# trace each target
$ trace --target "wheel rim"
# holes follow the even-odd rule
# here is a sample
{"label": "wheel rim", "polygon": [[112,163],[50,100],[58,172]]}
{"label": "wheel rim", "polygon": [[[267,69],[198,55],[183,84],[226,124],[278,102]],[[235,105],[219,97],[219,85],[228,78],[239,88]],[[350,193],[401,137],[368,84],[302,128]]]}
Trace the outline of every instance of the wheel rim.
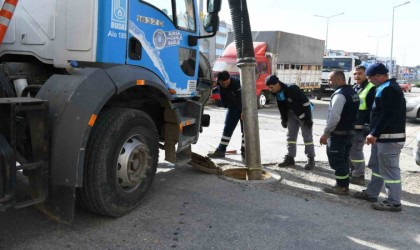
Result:
{"label": "wheel rim", "polygon": [[128,139],[121,148],[118,160],[117,167],[117,180],[120,187],[123,191],[129,193],[137,189],[137,188],[142,182],[142,180],[146,178],[146,172],[149,167],[150,169],[151,160],[150,151],[147,145],[141,141],[138,135],[135,135]]}
{"label": "wheel rim", "polygon": [[259,98],[259,100],[260,106],[264,106],[265,105],[267,100],[266,99],[265,95],[263,94],[261,94]]}

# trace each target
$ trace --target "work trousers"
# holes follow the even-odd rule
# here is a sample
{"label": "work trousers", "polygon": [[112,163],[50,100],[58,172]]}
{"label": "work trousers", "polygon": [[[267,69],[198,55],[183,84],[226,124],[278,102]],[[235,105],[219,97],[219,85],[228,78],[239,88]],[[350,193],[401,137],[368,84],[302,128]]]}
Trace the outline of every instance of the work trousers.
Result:
{"label": "work trousers", "polygon": [[363,151],[363,147],[365,143],[365,138],[363,135],[363,131],[361,130],[356,130],[354,136],[350,152],[350,157],[349,155],[350,163],[350,170],[352,174],[353,177],[357,177],[364,176],[365,172],[365,160]]}
{"label": "work trousers", "polygon": [[349,153],[351,148],[351,144],[353,139],[353,135],[336,135],[332,134],[327,142],[327,154],[330,166],[335,172],[336,184],[341,187],[349,187]]}
{"label": "work trousers", "polygon": [[218,150],[222,152],[226,152],[226,149],[231,139],[231,137],[238,123],[239,121],[240,123],[241,130],[242,134],[241,153],[242,154],[246,153],[245,152],[244,146],[245,146],[244,140],[243,127],[243,122],[241,119],[241,115],[242,111],[236,108],[228,108],[226,114],[224,126],[223,133],[220,144],[219,145],[217,149]]}
{"label": "work trousers", "polygon": [[302,123],[304,122],[300,120],[295,113],[292,113],[289,109],[288,114],[288,119],[287,126],[288,130],[287,135],[287,145],[288,155],[292,157],[296,157],[297,139],[299,129],[301,129],[305,147],[305,154],[309,157],[315,157],[314,143],[313,142],[312,128],[309,128]]}
{"label": "work trousers", "polygon": [[392,204],[397,205],[401,205],[401,181],[399,163],[400,152],[404,145],[404,142],[386,142],[388,143],[378,142],[372,146],[371,155],[368,166],[372,171],[372,177],[367,187],[366,192],[370,197],[378,197],[383,186],[385,183],[388,198],[386,199]]}

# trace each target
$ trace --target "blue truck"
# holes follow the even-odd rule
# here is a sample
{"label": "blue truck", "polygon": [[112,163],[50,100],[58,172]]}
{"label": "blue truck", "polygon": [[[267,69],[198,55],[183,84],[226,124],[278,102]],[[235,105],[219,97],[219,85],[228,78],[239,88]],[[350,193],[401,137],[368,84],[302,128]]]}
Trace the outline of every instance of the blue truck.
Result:
{"label": "blue truck", "polygon": [[[196,0],[167,0],[163,1],[145,0],[74,0],[70,1],[50,0],[18,1],[0,49],[0,210],[25,207],[35,205],[56,221],[71,222],[74,215],[74,206],[76,198],[84,208],[101,215],[119,217],[137,207],[148,190],[156,172],[160,149],[164,150],[166,160],[177,164],[190,159],[191,145],[197,142],[201,129],[209,125],[210,117],[202,112],[211,92],[211,65],[199,51],[201,17],[208,37],[216,34],[218,26],[218,14],[221,4],[220,0],[207,0],[207,15],[200,16]],[[29,190],[29,195],[18,193],[22,190]]]}

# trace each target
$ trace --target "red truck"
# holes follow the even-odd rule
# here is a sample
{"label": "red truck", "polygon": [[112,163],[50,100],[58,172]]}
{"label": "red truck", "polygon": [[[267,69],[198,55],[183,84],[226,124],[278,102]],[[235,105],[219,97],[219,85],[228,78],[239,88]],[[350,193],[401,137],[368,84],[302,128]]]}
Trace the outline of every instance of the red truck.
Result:
{"label": "red truck", "polygon": [[[269,67],[270,63],[269,59],[266,55],[267,45],[265,42],[255,42],[253,43],[256,61],[256,91],[258,103],[258,108],[262,108],[265,104],[269,102],[271,96],[268,89],[265,85],[265,78],[271,74],[271,67]],[[216,80],[217,73],[221,71],[226,70],[230,73],[232,77],[239,77],[239,69],[236,65],[237,61],[237,53],[235,44],[234,42],[227,45],[225,49],[223,55],[215,61],[213,68],[213,76]],[[213,91],[211,98],[220,106],[220,96],[218,92]]]}
{"label": "red truck", "polygon": [[[290,84],[296,84],[306,92],[318,92],[321,84],[321,72],[323,57],[324,41],[304,36],[278,31],[253,31],[252,34],[254,43],[253,44],[256,62],[256,92],[258,104],[258,108],[261,108],[271,100],[272,96],[265,84],[265,78],[271,74],[276,74],[283,83]],[[237,55],[233,35],[228,32],[227,45],[222,56],[215,61],[212,70],[213,77],[216,78],[218,72],[226,70],[234,77],[239,77],[239,70],[237,66]],[[216,104],[220,104],[220,95],[215,90],[210,98],[216,101]]]}

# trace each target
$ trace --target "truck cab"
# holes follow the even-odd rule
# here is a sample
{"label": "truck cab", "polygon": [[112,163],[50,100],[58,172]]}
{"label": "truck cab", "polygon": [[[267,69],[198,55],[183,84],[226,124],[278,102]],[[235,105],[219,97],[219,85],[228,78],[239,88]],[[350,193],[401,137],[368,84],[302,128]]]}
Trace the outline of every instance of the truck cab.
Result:
{"label": "truck cab", "polygon": [[352,74],[354,67],[361,64],[361,62],[357,56],[325,56],[323,60],[322,75],[322,82],[319,94],[315,98],[319,100],[323,96],[330,96],[334,91],[334,89],[330,87],[328,78],[330,73],[335,70],[342,70],[345,75],[347,84],[354,85],[354,80]]}
{"label": "truck cab", "polygon": [[[14,10],[8,2],[2,1],[6,6],[5,11],[14,11],[0,48],[0,210],[36,205],[50,217],[58,221],[69,222],[73,219],[75,199],[87,210],[102,215],[116,217],[122,216],[138,206],[150,187],[157,170],[160,149],[164,150],[166,161],[181,164],[190,160],[192,144],[196,143],[203,128],[209,125],[209,116],[204,114],[204,106],[211,92],[211,65],[199,51],[198,39],[202,38],[197,0],[108,0],[74,0],[70,1],[52,0],[33,1],[13,1],[18,3]],[[217,32],[221,0],[208,0],[204,28],[213,37]],[[20,190],[30,190],[31,195],[17,195]],[[27,182],[18,183],[16,176],[27,178]]]}
{"label": "truck cab", "polygon": [[[254,52],[255,52],[256,68],[255,75],[256,73],[256,84],[257,106],[258,108],[262,108],[265,104],[269,103],[272,98],[272,96],[269,90],[265,84],[265,79],[268,75],[272,74],[272,58],[270,54],[266,52],[267,50],[267,44],[264,42],[253,42]],[[222,56],[215,60],[212,70],[212,74],[215,81],[218,73],[225,70],[229,72],[232,77],[239,77],[239,68],[236,66],[237,62],[237,55],[236,46],[234,42],[232,42],[226,47]],[[220,96],[216,90],[212,94],[211,98],[220,106]]]}

